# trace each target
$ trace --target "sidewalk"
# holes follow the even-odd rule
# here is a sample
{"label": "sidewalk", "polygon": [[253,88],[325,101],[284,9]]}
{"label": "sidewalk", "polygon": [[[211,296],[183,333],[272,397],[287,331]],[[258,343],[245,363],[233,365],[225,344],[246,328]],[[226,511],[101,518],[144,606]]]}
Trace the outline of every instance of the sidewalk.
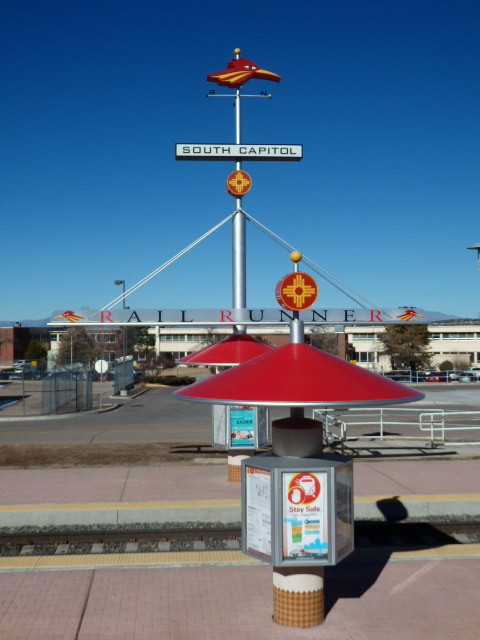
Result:
{"label": "sidewalk", "polygon": [[[240,521],[240,484],[227,483],[227,467],[222,459],[219,464],[206,464],[178,466],[169,465],[157,467],[0,470],[0,511],[2,526],[30,526],[116,524],[147,522],[219,521],[232,523]],[[480,517],[480,459],[444,459],[354,461],[355,519],[384,519],[386,515],[378,508],[378,503],[387,504],[390,499],[405,506],[407,518],[454,517]]]}
{"label": "sidewalk", "polygon": [[[139,553],[132,568],[124,568],[121,558],[109,558],[107,568],[101,568],[104,556],[95,557],[93,567],[87,563],[79,570],[62,570],[61,558],[51,557],[45,568],[24,557],[15,571],[2,569],[0,576],[0,637],[9,640],[204,640],[404,640],[480,640],[480,554],[464,545],[465,558],[449,556],[448,549],[433,549],[430,558],[413,553],[387,555],[374,562],[345,562],[326,570],[325,592],[327,617],[321,626],[303,630],[281,627],[272,622],[272,568],[236,552],[213,564],[192,555],[163,554],[165,564],[142,568]],[[143,517],[157,509],[184,509],[192,520],[198,512],[200,500],[216,511],[212,518],[227,508],[240,510],[240,485],[227,482],[226,464],[194,464],[187,466],[78,469],[0,470],[1,522],[10,514],[47,515],[69,513],[81,518],[84,513],[108,513],[113,504],[115,513],[141,510]],[[480,463],[479,459],[362,460],[354,462],[356,518],[363,504],[374,508],[379,499],[400,499],[409,513],[415,503],[431,510],[433,504],[443,505],[449,514],[461,503],[463,511],[475,511],[480,503]]]}
{"label": "sidewalk", "polygon": [[[308,629],[283,628],[272,622],[272,568],[234,551],[212,564],[194,554],[163,554],[164,564],[142,566],[143,558],[129,554],[131,569],[119,557],[109,558],[107,568],[101,568],[106,556],[79,556],[86,563],[77,570],[66,570],[60,558],[52,557],[43,565],[31,557],[22,558],[16,570],[0,569],[0,637],[9,640],[108,640],[260,640],[458,640],[480,640],[480,555],[477,544],[469,551],[465,544],[466,558],[450,555],[447,547],[431,550],[434,555],[398,554],[367,562],[345,562],[325,570],[326,619],[321,626]],[[44,507],[50,521],[54,513],[82,514],[85,505],[90,505],[95,513],[108,512],[109,505],[127,512],[143,505],[143,514],[172,502],[191,512],[200,500],[222,509],[227,501],[239,513],[240,486],[226,481],[227,472],[225,464],[181,466],[85,469],[0,470],[0,499],[3,524],[10,508],[23,509],[24,515]],[[408,508],[419,498],[424,505],[439,504],[453,506],[462,503],[468,511],[480,504],[480,460],[425,460],[355,461],[355,508],[397,495]]]}

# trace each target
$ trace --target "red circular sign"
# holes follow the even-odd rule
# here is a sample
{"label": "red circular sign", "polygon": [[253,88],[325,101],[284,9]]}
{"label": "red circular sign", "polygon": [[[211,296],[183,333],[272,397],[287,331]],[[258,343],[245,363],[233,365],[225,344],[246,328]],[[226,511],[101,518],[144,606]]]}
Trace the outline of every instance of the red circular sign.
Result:
{"label": "red circular sign", "polygon": [[315,304],[318,294],[318,286],[315,280],[309,275],[303,272],[298,271],[287,275],[279,281],[276,287],[275,293],[277,301],[281,306],[289,310],[296,311],[306,310]]}
{"label": "red circular sign", "polygon": [[227,189],[230,194],[235,197],[241,197],[250,191],[252,184],[252,180],[248,173],[241,170],[236,170],[229,175],[227,179]]}
{"label": "red circular sign", "polygon": [[320,494],[321,489],[319,479],[314,475],[306,472],[296,474],[289,483],[288,492],[288,498],[289,502],[295,505],[306,505],[316,501]]}

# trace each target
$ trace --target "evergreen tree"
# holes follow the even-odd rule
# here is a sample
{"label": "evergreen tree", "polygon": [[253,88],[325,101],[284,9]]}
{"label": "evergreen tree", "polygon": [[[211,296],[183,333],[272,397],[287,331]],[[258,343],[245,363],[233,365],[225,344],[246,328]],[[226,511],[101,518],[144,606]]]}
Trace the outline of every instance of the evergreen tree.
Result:
{"label": "evergreen tree", "polygon": [[432,354],[428,350],[430,335],[426,325],[413,325],[404,324],[400,325],[388,325],[384,333],[378,336],[384,347],[379,353],[390,357],[392,370],[407,369],[416,370],[429,367]]}
{"label": "evergreen tree", "polygon": [[95,342],[88,334],[85,328],[81,327],[71,327],[60,335],[60,348],[59,348],[56,361],[57,365],[75,364],[80,363],[84,365],[93,365],[97,359],[99,354],[98,347]]}
{"label": "evergreen tree", "polygon": [[42,345],[35,341],[31,341],[27,347],[25,354],[25,359],[33,361],[38,361],[47,359],[47,351]]}
{"label": "evergreen tree", "polygon": [[137,327],[135,328],[128,328],[128,350],[130,353],[134,352],[142,356],[147,355],[155,345],[155,336],[148,333],[148,327]]}

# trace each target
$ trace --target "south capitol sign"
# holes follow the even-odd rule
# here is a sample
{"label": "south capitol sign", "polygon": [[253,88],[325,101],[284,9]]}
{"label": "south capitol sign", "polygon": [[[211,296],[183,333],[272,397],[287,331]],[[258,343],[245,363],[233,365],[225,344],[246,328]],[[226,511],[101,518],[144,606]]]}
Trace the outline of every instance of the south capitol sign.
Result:
{"label": "south capitol sign", "polygon": [[277,144],[273,145],[229,144],[222,144],[180,143],[176,145],[176,160],[201,160],[272,161],[298,161],[302,159],[303,155],[303,145],[281,145]]}

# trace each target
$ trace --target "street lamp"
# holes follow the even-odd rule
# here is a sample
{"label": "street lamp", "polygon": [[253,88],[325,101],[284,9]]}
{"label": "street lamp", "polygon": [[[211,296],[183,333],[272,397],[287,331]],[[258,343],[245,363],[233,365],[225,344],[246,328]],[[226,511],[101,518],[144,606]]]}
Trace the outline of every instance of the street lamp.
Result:
{"label": "street lamp", "polygon": [[[123,359],[122,370],[123,376],[122,375],[123,382],[122,387],[125,391],[125,377],[126,379],[125,373],[126,361],[127,339],[127,330],[125,326],[122,328],[123,338]],[[122,301],[123,305],[123,309],[130,309],[126,306],[125,299],[125,293],[126,281],[124,280],[118,279],[114,281],[114,285],[122,285],[123,297]]]}
{"label": "street lamp", "polygon": [[466,248],[470,250],[475,250],[477,251],[478,269],[480,272],[480,242],[469,247]]}
{"label": "street lamp", "polygon": [[118,279],[114,281],[115,286],[116,285],[122,285],[123,295],[123,301],[122,299],[124,309],[128,308],[125,303],[125,290],[126,282],[127,281]]}

